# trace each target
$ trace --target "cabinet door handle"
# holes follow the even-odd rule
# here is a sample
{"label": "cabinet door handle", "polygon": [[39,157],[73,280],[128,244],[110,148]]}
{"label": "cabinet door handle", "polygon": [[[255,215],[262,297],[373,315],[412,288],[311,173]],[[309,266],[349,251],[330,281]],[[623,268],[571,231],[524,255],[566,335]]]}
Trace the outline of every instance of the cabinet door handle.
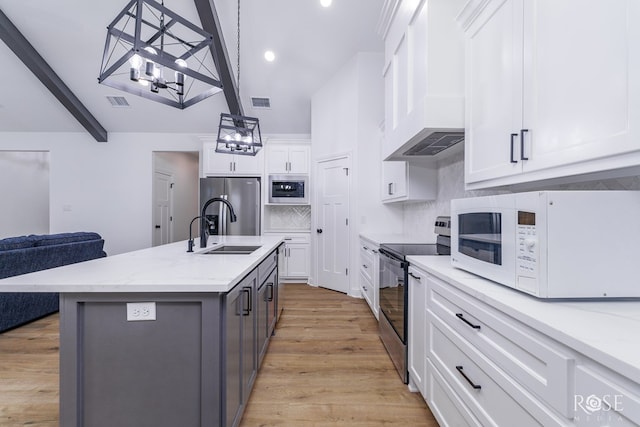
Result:
{"label": "cabinet door handle", "polygon": [[393,183],[391,181],[388,185],[388,195],[393,195],[392,187]]}
{"label": "cabinet door handle", "polygon": [[456,313],[456,317],[457,317],[464,322],[469,326],[474,329],[478,330],[482,329],[480,325],[475,325],[470,322],[466,319],[464,317],[463,313]]}
{"label": "cabinet door handle", "polygon": [[463,370],[463,366],[459,366],[455,366],[458,371],[464,378],[473,388],[478,390],[481,389],[481,385],[478,385],[472,382],[470,378],[465,374]]}
{"label": "cabinet door handle", "polygon": [[[246,287],[242,289],[242,292],[247,294],[247,299],[243,298],[242,307],[242,314],[243,316],[247,316],[250,314],[251,310],[251,288]],[[245,301],[248,302],[248,308],[245,308]]]}
{"label": "cabinet door handle", "polygon": [[269,291],[269,296],[267,297],[267,301],[269,302],[273,301],[274,295],[274,284],[271,282],[267,282],[267,287]]}
{"label": "cabinet door handle", "polygon": [[519,161],[515,160],[514,159],[514,149],[515,139],[518,135],[517,133],[513,133],[511,134],[510,147],[510,162],[512,163],[516,163]]}
{"label": "cabinet door handle", "polygon": [[421,277],[419,276],[414,275],[412,272],[410,272],[407,274],[416,280],[419,281],[421,281]]}
{"label": "cabinet door handle", "polygon": [[233,170],[233,162],[230,162],[229,165],[230,172],[234,171]]}
{"label": "cabinet door handle", "polygon": [[363,289],[365,292],[369,292],[368,291],[367,287],[363,285]]}
{"label": "cabinet door handle", "polygon": [[524,134],[528,132],[530,130],[526,129],[521,129],[520,133],[521,151],[521,160],[529,160],[529,158],[524,156]]}

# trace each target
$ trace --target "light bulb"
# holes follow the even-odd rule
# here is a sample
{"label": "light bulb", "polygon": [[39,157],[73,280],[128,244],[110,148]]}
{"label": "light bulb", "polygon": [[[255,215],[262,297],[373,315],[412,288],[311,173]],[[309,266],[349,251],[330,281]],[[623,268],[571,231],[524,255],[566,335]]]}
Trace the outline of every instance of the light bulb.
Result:
{"label": "light bulb", "polygon": [[138,82],[141,85],[145,87],[149,86],[149,82],[148,81],[143,79],[139,79]]}
{"label": "light bulb", "polygon": [[140,68],[140,67],[142,64],[142,59],[139,55],[135,54],[129,59],[130,64],[132,68]]}
{"label": "light bulb", "polygon": [[229,135],[225,135],[224,138],[225,141],[231,141],[231,136]]}
{"label": "light bulb", "polygon": [[175,60],[175,62],[179,67],[184,68],[188,68],[188,64],[187,63],[184,59],[179,58]]}
{"label": "light bulb", "polygon": [[149,46],[148,46],[144,48],[144,50],[154,55],[157,55],[157,51],[153,48]]}
{"label": "light bulb", "polygon": [[332,4],[332,0],[320,0],[320,2],[321,6],[326,7],[324,8],[328,7]]}
{"label": "light bulb", "polygon": [[235,133],[234,138],[235,141],[241,141],[241,135],[239,133]]}
{"label": "light bulb", "polygon": [[266,52],[265,50],[264,56],[265,60],[269,62],[273,62],[275,59],[275,54],[273,51],[269,50],[267,50]]}

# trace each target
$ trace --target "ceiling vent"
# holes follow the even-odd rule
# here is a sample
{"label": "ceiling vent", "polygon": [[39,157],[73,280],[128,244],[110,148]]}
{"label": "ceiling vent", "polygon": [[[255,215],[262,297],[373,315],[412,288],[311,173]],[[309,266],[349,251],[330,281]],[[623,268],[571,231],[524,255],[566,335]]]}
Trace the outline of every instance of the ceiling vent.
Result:
{"label": "ceiling vent", "polygon": [[414,145],[402,154],[406,156],[433,156],[446,149],[460,142],[464,141],[464,132],[452,131],[443,132],[441,131],[431,133],[425,138],[418,143]]}
{"label": "ceiling vent", "polygon": [[130,105],[126,99],[125,97],[119,96],[107,96],[107,98],[113,108],[126,108],[130,107]]}
{"label": "ceiling vent", "polygon": [[266,109],[270,109],[270,98],[262,97],[251,97],[252,106],[253,108]]}

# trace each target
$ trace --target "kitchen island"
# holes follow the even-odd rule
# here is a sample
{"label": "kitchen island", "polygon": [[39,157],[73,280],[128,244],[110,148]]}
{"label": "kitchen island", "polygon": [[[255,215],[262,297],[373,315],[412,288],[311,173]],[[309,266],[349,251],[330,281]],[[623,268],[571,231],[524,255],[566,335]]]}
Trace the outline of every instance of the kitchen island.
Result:
{"label": "kitchen island", "polygon": [[[181,242],[0,280],[0,292],[60,292],[60,426],[233,426],[239,423],[276,319],[277,309],[277,250],[283,238],[275,236],[217,236],[209,239],[209,247],[187,254],[187,242]],[[203,254],[222,245],[260,246],[249,254]]]}

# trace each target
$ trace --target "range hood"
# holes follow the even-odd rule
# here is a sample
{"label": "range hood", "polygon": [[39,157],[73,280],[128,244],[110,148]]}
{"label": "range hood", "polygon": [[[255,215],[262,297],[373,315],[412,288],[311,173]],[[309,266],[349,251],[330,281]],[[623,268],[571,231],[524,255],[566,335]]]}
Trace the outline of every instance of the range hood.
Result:
{"label": "range hood", "polygon": [[424,128],[405,143],[384,159],[387,160],[417,160],[434,161],[439,159],[456,153],[462,151],[465,134],[463,128]]}

